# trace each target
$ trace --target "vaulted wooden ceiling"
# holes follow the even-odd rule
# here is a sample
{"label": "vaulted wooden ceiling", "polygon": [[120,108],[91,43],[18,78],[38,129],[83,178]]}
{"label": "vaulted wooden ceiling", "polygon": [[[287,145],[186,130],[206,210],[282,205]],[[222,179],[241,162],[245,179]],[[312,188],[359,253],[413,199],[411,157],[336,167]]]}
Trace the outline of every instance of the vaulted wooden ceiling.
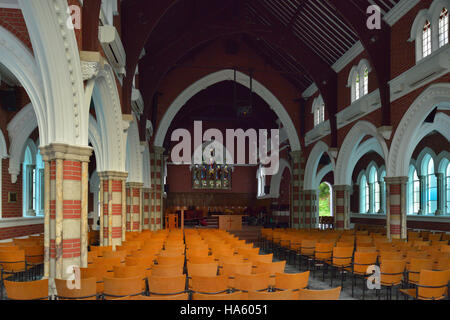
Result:
{"label": "vaulted wooden ceiling", "polygon": [[145,132],[145,120],[154,118],[156,113],[152,111],[152,101],[164,76],[185,58],[217,38],[230,37],[244,37],[247,43],[285,77],[301,92],[315,82],[323,97],[329,114],[333,140],[332,145],[336,145],[337,76],[332,67],[335,62],[360,40],[367,52],[379,83],[383,114],[382,121],[383,125],[390,125],[390,104],[388,85],[390,70],[389,52],[390,44],[390,28],[384,21],[380,30],[369,30],[366,25],[368,5],[378,5],[383,15],[390,10],[401,0],[210,0],[122,0],[122,36],[127,55],[127,76],[124,82],[124,94],[125,112],[130,111],[131,85],[136,68],[139,64],[140,83],[146,84],[142,87],[145,105],[144,117],[141,117],[141,133]]}

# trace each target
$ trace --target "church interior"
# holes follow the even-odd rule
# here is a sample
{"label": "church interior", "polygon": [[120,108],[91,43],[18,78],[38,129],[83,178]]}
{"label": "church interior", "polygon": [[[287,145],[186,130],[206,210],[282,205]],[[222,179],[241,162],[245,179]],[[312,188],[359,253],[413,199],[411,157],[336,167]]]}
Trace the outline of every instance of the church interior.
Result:
{"label": "church interior", "polygon": [[450,91],[449,0],[32,0],[0,0],[0,300],[450,300]]}

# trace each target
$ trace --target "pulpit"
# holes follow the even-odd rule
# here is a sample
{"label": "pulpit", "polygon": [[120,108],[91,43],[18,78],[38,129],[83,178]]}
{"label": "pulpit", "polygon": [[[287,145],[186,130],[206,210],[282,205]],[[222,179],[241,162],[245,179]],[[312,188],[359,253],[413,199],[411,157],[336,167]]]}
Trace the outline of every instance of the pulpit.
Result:
{"label": "pulpit", "polygon": [[165,218],[165,228],[168,229],[177,229],[178,227],[178,214],[167,214]]}
{"label": "pulpit", "polygon": [[219,215],[217,216],[212,216],[214,217],[218,217],[218,219],[219,229],[224,230],[242,230],[242,215]]}

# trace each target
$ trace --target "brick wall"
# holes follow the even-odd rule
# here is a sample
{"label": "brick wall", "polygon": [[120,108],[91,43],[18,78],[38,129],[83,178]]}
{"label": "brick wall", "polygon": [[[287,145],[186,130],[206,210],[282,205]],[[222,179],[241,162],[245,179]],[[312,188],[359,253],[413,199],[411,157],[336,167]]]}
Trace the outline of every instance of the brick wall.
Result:
{"label": "brick wall", "polygon": [[0,228],[0,240],[9,239],[19,237],[21,237],[33,234],[42,233],[44,232],[44,224],[38,224],[34,225],[30,225],[15,227]]}
{"label": "brick wall", "polygon": [[[2,206],[2,218],[20,217],[23,215],[22,196],[22,170],[19,175],[15,184],[11,183],[11,176],[8,171],[9,161],[8,159],[2,159]],[[13,203],[8,203],[8,192],[13,192],[17,193],[17,202]]]}
{"label": "brick wall", "polygon": [[27,29],[25,21],[22,14],[21,10],[17,9],[0,8],[0,25],[11,32],[18,38],[32,51],[32,47],[29,35]]}

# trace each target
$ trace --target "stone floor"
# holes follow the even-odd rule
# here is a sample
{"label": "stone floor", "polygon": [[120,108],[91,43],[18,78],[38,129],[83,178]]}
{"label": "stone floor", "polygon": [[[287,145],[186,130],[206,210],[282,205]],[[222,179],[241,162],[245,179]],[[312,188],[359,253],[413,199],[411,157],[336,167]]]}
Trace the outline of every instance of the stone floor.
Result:
{"label": "stone floor", "polygon": [[[323,281],[323,272],[321,270],[315,272],[315,277],[311,271],[309,281],[309,289],[316,290],[322,290],[334,288],[341,286],[341,275],[337,273],[333,281],[333,287],[331,287],[331,272],[329,271],[325,273],[325,281]],[[347,274],[343,283],[344,283],[343,290],[341,291],[340,300],[362,300],[363,290],[362,291],[363,281],[360,277],[356,280],[356,284],[354,288],[354,295],[352,298],[352,276]],[[388,300],[386,297],[386,289],[384,288],[380,291],[381,293],[379,299],[376,294],[376,290],[369,290],[366,283],[364,281],[365,289],[365,295],[364,300]],[[307,266],[303,263],[301,271],[298,266],[298,258],[294,266],[294,256],[292,255],[289,262],[287,261],[285,269],[285,273],[298,273],[307,271]],[[274,261],[286,260],[284,256],[279,257],[274,255]],[[264,251],[261,248],[260,254],[272,253],[270,250]],[[395,289],[392,293],[392,300],[396,300],[396,292]],[[404,300],[404,297],[400,292],[397,299]],[[259,246],[256,242],[255,246]]]}

